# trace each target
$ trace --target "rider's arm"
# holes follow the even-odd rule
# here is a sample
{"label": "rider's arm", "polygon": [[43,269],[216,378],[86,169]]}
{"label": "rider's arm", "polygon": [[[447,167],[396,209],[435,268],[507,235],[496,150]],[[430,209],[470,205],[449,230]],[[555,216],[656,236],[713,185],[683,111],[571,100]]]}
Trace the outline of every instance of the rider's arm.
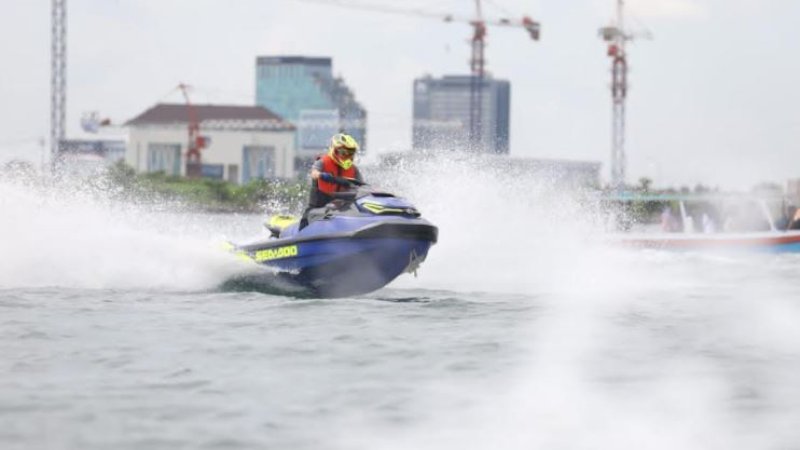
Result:
{"label": "rider's arm", "polygon": [[310,175],[312,180],[317,180],[320,176],[322,172],[323,166],[323,164],[321,160],[317,160],[312,166],[311,172]]}
{"label": "rider's arm", "polygon": [[350,183],[347,180],[347,179],[335,176],[327,172],[322,172],[320,169],[312,168],[311,174],[312,180],[316,181],[321,180],[326,182],[338,184],[344,186],[349,186]]}
{"label": "rider's arm", "polygon": [[[317,160],[313,165],[310,174],[312,180],[317,180],[321,179],[324,181],[338,184],[344,186],[350,186],[350,184],[346,178],[338,177],[326,172],[322,172],[323,166],[322,161]],[[360,174],[356,167],[356,175],[355,179],[361,182]]]}

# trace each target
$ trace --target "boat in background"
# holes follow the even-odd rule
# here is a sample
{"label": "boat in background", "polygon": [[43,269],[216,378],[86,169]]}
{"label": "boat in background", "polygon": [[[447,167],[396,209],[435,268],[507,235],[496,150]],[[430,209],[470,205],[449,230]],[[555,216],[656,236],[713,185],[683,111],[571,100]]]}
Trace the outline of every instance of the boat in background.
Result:
{"label": "boat in background", "polygon": [[626,195],[607,198],[604,202],[627,204],[629,211],[634,204],[643,205],[638,209],[652,210],[657,206],[660,210],[657,221],[645,221],[631,224],[626,231],[610,233],[609,242],[623,247],[672,250],[708,251],[800,252],[800,213],[783,197],[772,196],[704,194],[700,195]]}

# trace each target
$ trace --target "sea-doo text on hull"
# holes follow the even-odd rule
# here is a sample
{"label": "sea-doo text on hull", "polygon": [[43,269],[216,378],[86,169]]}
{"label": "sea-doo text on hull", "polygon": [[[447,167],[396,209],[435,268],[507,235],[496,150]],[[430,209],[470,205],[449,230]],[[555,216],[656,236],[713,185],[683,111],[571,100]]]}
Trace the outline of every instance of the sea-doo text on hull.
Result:
{"label": "sea-doo text on hull", "polygon": [[268,226],[272,233],[270,237],[239,245],[231,244],[231,250],[237,254],[274,270],[310,291],[311,295],[331,298],[364,294],[381,288],[405,272],[415,272],[438,237],[438,228],[422,218],[414,206],[401,198],[363,186],[354,191],[336,194],[336,200],[321,208],[312,210],[308,216],[308,225],[301,230],[297,220],[284,216],[273,218]]}

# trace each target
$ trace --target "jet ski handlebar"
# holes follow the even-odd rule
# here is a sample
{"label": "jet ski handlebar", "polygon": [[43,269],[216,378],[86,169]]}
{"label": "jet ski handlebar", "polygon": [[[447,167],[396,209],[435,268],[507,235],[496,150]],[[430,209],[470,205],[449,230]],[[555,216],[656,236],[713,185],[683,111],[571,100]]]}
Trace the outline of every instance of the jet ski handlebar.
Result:
{"label": "jet ski handlebar", "polygon": [[338,184],[349,187],[359,187],[364,186],[368,183],[366,183],[360,180],[354,178],[342,177],[336,177],[337,179]]}
{"label": "jet ski handlebar", "polygon": [[335,176],[332,174],[324,172],[320,174],[320,179],[327,182],[333,183],[337,185],[349,188],[362,186],[366,184],[364,182],[354,178]]}
{"label": "jet ski handlebar", "polygon": [[357,193],[356,191],[346,191],[344,192],[336,192],[332,194],[332,198],[339,200],[352,201],[356,199]]}
{"label": "jet ski handlebar", "polygon": [[359,185],[351,185],[349,190],[340,192],[336,192],[331,194],[334,199],[350,202],[362,197],[369,195],[377,197],[395,197],[394,194],[376,189],[374,187],[363,182],[359,182]]}

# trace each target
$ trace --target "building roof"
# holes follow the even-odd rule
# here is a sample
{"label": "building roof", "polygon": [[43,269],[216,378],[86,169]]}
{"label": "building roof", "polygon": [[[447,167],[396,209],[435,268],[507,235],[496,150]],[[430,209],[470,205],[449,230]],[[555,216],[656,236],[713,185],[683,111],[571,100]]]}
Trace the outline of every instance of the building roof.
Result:
{"label": "building roof", "polygon": [[[223,105],[191,105],[194,114],[200,126],[204,128],[231,129],[256,129],[279,130],[294,130],[294,125],[267,109],[259,106]],[[189,124],[189,105],[183,104],[157,104],[124,124],[128,126],[155,125],[166,125]]]}
{"label": "building roof", "polygon": [[292,64],[316,65],[325,66],[331,66],[333,60],[329,57],[315,57],[295,56],[291,55],[289,56],[261,56],[257,57],[257,65],[269,65]]}
{"label": "building roof", "polygon": [[[478,77],[474,75],[444,75],[439,78],[435,78],[430,75],[416,78],[414,83],[424,83],[429,85],[442,86],[463,86],[470,85]],[[483,82],[489,84],[511,84],[508,80],[498,78],[494,78],[490,73],[483,76]]]}

